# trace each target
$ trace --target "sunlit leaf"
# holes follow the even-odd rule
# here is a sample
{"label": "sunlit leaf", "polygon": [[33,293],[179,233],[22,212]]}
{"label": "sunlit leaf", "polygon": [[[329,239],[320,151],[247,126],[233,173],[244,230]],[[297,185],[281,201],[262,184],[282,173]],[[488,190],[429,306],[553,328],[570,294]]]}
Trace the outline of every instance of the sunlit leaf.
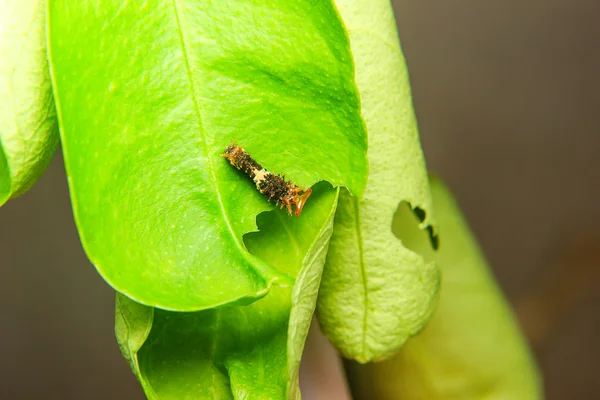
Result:
{"label": "sunlit leaf", "polygon": [[[338,196],[328,185],[320,184],[315,187],[314,200],[303,213],[304,218],[290,219],[280,211],[261,214],[258,219],[261,232],[248,234],[245,238],[250,251],[297,278],[294,289],[274,287],[267,296],[247,306],[235,306],[190,313],[180,313],[155,309],[153,322],[147,315],[154,309],[137,304],[122,296],[118,296],[116,325],[117,337],[124,355],[129,360],[133,360],[132,368],[140,380],[149,398],[164,400],[207,398],[228,399],[292,399],[298,397],[298,369],[305,340],[315,306],[319,283],[329,238],[333,229],[333,219]],[[150,324],[152,329],[148,337],[143,337]]]}
{"label": "sunlit leaf", "polygon": [[270,171],[282,173],[303,187],[323,180],[348,187],[354,194],[361,195],[366,183],[366,140],[346,33],[331,3],[253,0],[199,2],[187,0],[132,2],[106,1],[51,2],[49,19],[50,53],[67,172],[76,220],[86,253],[103,277],[117,290],[142,303],[171,310],[194,311],[239,301],[246,304],[265,295],[274,281],[284,286],[294,282],[287,274],[247,252],[241,236],[256,229],[256,215],[272,208],[249,180],[219,155],[234,140]]}

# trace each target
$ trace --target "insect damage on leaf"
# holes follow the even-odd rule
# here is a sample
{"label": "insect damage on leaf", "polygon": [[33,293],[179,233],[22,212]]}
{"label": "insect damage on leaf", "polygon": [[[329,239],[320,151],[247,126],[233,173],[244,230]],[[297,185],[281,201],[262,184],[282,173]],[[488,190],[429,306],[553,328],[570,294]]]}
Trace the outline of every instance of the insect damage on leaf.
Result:
{"label": "insect damage on leaf", "polygon": [[259,192],[262,193],[269,202],[275,202],[276,205],[281,207],[285,206],[289,214],[292,215],[292,206],[295,205],[295,215],[300,216],[302,210],[307,200],[310,196],[312,192],[312,188],[298,187],[291,181],[286,181],[284,175],[276,175],[266,170],[257,162],[242,148],[233,143],[232,145],[228,146],[222,156],[226,158],[233,166],[242,171],[254,181]]}

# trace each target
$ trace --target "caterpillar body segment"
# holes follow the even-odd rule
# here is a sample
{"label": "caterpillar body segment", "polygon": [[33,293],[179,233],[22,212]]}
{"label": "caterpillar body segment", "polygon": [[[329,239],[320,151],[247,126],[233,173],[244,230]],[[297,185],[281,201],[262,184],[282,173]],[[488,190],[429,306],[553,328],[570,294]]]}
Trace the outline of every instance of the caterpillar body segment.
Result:
{"label": "caterpillar body segment", "polygon": [[[248,154],[242,147],[238,146],[234,143],[226,148],[225,152],[221,155],[227,159],[234,167],[243,172],[253,180],[259,192],[270,202],[274,203],[281,208],[285,206],[290,216],[294,210],[294,216],[300,216],[303,208],[312,192],[312,188],[299,187],[290,181],[286,181],[284,175],[277,175],[270,172],[265,169]],[[295,205],[295,210],[292,209]]]}

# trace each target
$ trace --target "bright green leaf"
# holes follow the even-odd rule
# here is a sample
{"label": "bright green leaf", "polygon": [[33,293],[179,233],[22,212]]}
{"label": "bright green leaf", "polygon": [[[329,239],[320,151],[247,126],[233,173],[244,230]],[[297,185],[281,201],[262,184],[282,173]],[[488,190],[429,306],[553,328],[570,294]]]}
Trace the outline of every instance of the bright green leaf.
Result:
{"label": "bright green leaf", "polygon": [[407,71],[397,36],[396,26],[392,9],[388,0],[336,0],[337,5],[349,34],[353,58],[356,66],[356,79],[369,138],[369,182],[362,201],[342,191],[318,302],[318,316],[323,332],[345,356],[363,362],[385,358],[396,352],[408,338],[421,330],[432,312],[439,281],[438,272],[433,263],[426,261],[423,256],[408,249],[391,230],[393,217],[401,201],[409,203],[422,217],[419,227],[431,229],[432,223],[430,191],[413,108]]}
{"label": "bright green leaf", "polygon": [[346,34],[332,3],[254,0],[200,2],[187,0],[128,2],[107,0],[96,2],[52,2],[50,9],[50,55],[66,165],[75,215],[84,248],[99,272],[115,289],[144,304],[173,310],[190,311],[205,309],[241,300],[246,304],[266,294],[273,282],[293,283],[289,276],[246,251],[242,235],[256,230],[256,215],[272,208],[250,181],[219,155],[234,140],[267,169],[284,173],[301,186],[311,186],[320,180],[347,187],[360,196],[366,183],[366,140]]}
{"label": "bright green leaf", "polygon": [[45,0],[0,0],[0,205],[28,190],[42,174],[51,160],[58,144],[58,134],[55,109],[49,75],[46,51],[45,16]]}
{"label": "bright green leaf", "polygon": [[[263,298],[247,306],[233,306],[191,313],[179,313],[155,309],[153,322],[148,316],[150,308],[139,305],[120,295],[117,302],[116,325],[117,337],[124,355],[129,360],[134,360],[132,367],[150,399],[171,400],[206,398],[225,399],[298,399],[298,372],[301,355],[315,305],[329,238],[333,229],[333,222],[338,196],[336,191],[326,184],[315,185],[312,202],[298,219],[288,218],[283,211],[264,213],[258,216],[259,232],[246,235],[245,242],[253,254],[264,259],[297,279],[294,289],[275,287]],[[153,326],[150,335],[144,338],[149,323]]]}
{"label": "bright green leaf", "polygon": [[[350,369],[355,398],[369,400],[424,399],[432,400],[443,399],[532,400],[542,398],[539,379],[534,362],[508,305],[497,286],[473,237],[457,206],[445,187],[435,178],[432,182],[435,210],[441,237],[440,248],[437,254],[432,254],[443,275],[438,306],[434,315],[425,329],[405,345],[395,357],[384,362],[364,365],[352,364]],[[411,234],[411,246],[427,251],[427,239],[420,231]]]}

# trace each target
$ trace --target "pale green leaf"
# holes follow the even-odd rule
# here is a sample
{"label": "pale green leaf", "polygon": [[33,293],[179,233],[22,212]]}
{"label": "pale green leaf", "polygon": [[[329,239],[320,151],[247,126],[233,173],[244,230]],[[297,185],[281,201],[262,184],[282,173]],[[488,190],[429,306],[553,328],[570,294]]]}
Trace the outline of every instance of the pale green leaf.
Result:
{"label": "pale green leaf", "polygon": [[363,362],[382,359],[391,355],[400,348],[407,338],[421,330],[432,312],[439,281],[438,272],[433,263],[425,260],[423,256],[407,248],[392,231],[392,219],[401,201],[409,203],[422,218],[419,227],[429,229],[433,236],[433,223],[429,186],[412,103],[408,74],[397,36],[396,25],[389,0],[336,0],[336,4],[349,34],[363,114],[367,126],[369,146],[368,153],[370,168],[367,188],[362,200],[342,191],[318,302],[318,317],[323,331],[344,356]]}
{"label": "pale green leaf", "polygon": [[[441,239],[439,251],[432,255],[440,269],[443,277],[437,309],[427,327],[417,336],[409,340],[396,356],[384,362],[364,365],[352,364],[349,368],[355,398],[361,400],[394,400],[398,399],[459,400],[534,400],[542,398],[539,375],[532,357],[509,306],[495,283],[484,258],[456,204],[447,190],[438,180],[434,179],[432,183],[435,210]],[[413,232],[410,236],[411,245],[427,253],[428,239],[420,232]]]}
{"label": "pale green leaf", "polygon": [[28,190],[42,174],[51,160],[58,145],[58,134],[55,107],[53,100],[46,53],[45,12],[45,0],[0,0],[0,205]]}

